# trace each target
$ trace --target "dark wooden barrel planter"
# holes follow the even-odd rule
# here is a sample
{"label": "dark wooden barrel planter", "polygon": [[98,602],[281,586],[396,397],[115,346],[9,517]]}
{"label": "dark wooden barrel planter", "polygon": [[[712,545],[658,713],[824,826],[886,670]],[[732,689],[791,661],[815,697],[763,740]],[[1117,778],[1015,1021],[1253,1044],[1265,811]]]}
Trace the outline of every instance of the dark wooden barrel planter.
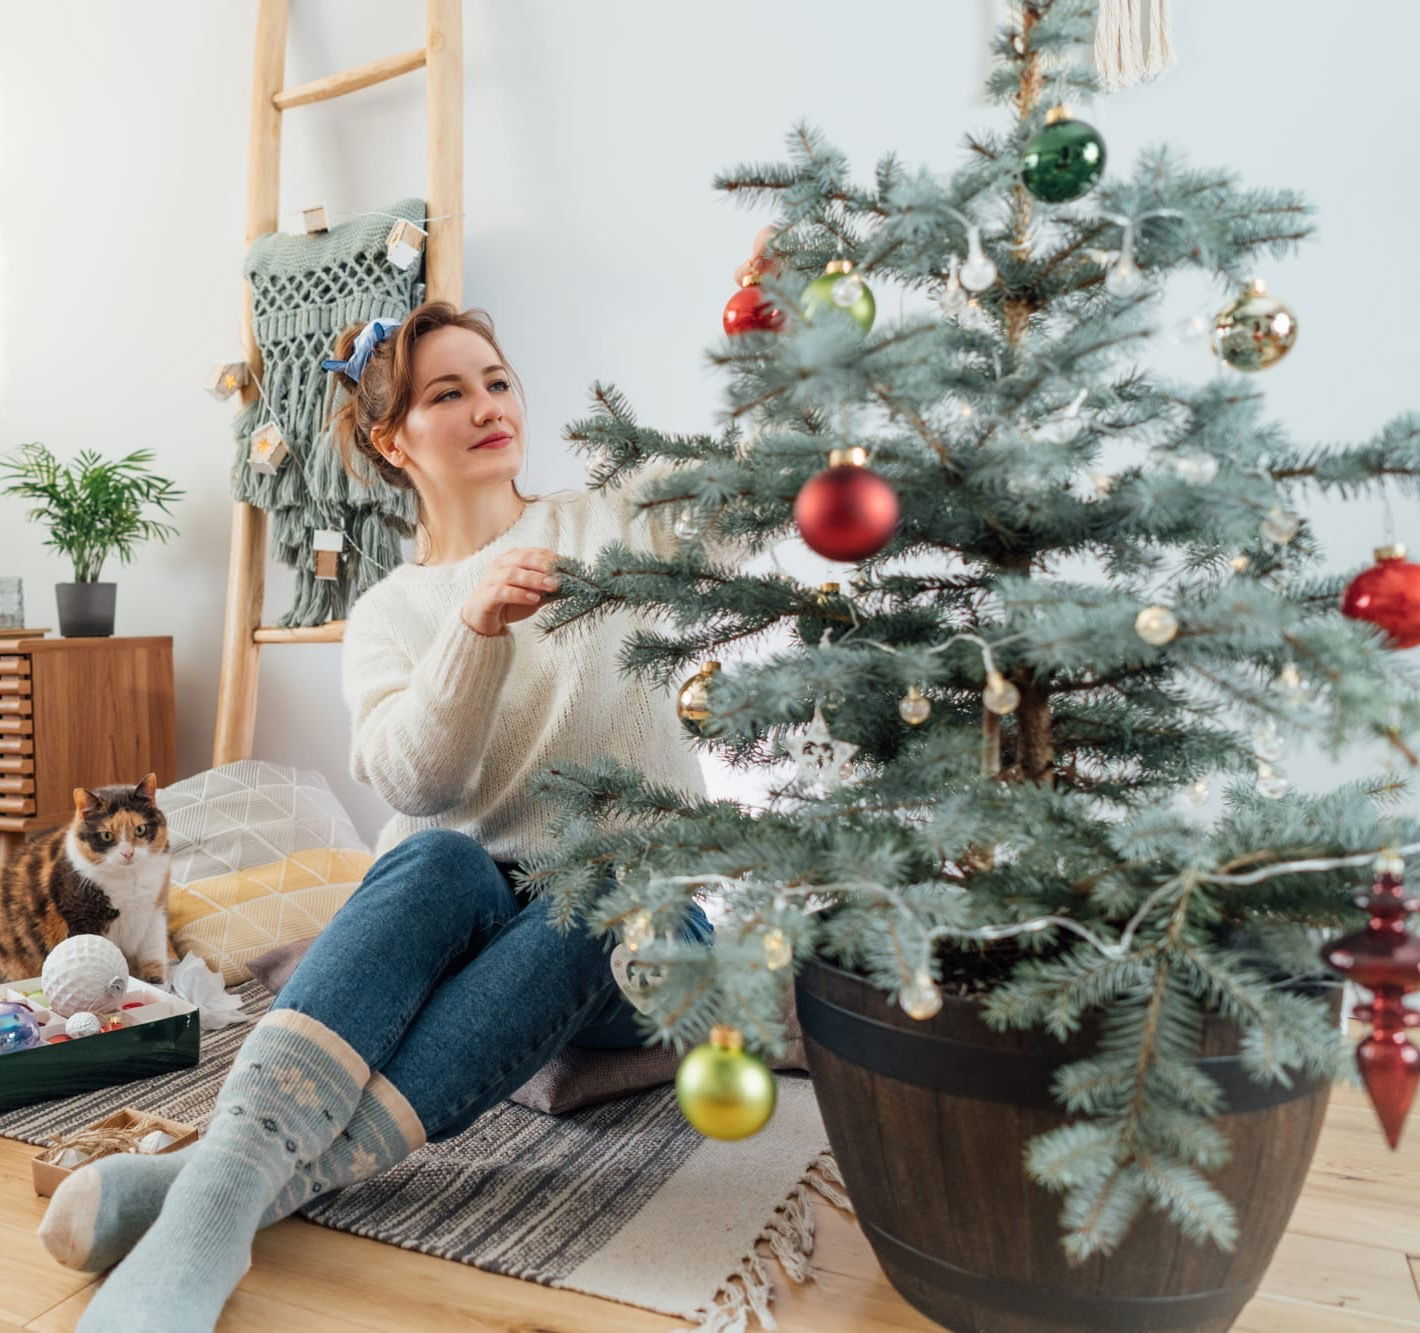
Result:
{"label": "dark wooden barrel planter", "polygon": [[1027,1141],[1068,1119],[1049,1092],[1055,1069],[1090,1052],[1088,1037],[1064,1044],[1040,1032],[994,1032],[981,1021],[975,1000],[949,998],[932,1020],[914,1021],[860,976],[812,958],[797,980],[797,1010],[818,1102],[859,1221],[891,1283],[913,1306],[954,1333],[1093,1333],[1107,1329],[1218,1333],[1229,1328],[1259,1284],[1292,1211],[1312,1158],[1329,1096],[1329,1084],[1298,1077],[1290,1088],[1255,1084],[1240,1066],[1236,1028],[1222,1019],[1207,1023],[1199,1063],[1226,1091],[1231,1109],[1218,1123],[1234,1147],[1231,1162],[1210,1177],[1238,1211],[1239,1240],[1233,1253],[1187,1240],[1166,1220],[1146,1209],[1115,1254],[1071,1266],[1060,1247],[1059,1198],[1027,1178],[1022,1161]]}

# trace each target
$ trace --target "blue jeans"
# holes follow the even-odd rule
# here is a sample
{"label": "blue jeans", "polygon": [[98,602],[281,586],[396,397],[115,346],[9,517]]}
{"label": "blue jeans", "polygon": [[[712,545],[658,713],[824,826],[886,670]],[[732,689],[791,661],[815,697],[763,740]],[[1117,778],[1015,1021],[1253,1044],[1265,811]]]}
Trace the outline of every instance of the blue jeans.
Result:
{"label": "blue jeans", "polygon": [[[451,1137],[524,1083],[567,1044],[610,1048],[643,1046],[634,1008],[624,997],[609,970],[612,937],[594,938],[580,922],[563,933],[547,920],[547,904],[513,888],[509,876],[513,863],[495,862],[475,838],[452,830],[432,829],[414,834],[374,862],[361,884],[308,951],[272,1006],[306,1013],[336,1032],[405,1096],[432,1140]],[[693,904],[681,937],[708,943],[714,931],[698,904]]]}

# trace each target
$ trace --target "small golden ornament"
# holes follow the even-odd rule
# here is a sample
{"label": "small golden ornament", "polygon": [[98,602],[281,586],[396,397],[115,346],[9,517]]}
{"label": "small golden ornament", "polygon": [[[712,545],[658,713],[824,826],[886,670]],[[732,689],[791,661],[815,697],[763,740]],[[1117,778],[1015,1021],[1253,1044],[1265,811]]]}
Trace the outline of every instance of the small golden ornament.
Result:
{"label": "small golden ornament", "polygon": [[622,940],[633,954],[653,940],[652,918],[650,912],[643,908],[638,908],[627,917],[624,924]]}
{"label": "small golden ornament", "polygon": [[1394,847],[1390,847],[1383,850],[1378,854],[1373,863],[1373,869],[1375,873],[1395,876],[1403,876],[1405,868],[1404,859]]}
{"label": "small golden ornament", "polygon": [[998,715],[1005,715],[1011,713],[1020,705],[1020,694],[1018,688],[1010,682],[997,670],[993,668],[987,672],[987,682],[983,694],[983,703],[987,710]]}
{"label": "small golden ornament", "polygon": [[899,1002],[903,1010],[911,1017],[919,1021],[929,1019],[940,1011],[943,1002],[940,990],[927,969],[921,968],[915,972],[911,981],[900,993]]}
{"label": "small golden ornament", "polygon": [[709,687],[714,674],[721,669],[721,662],[712,660],[703,663],[699,671],[681,686],[677,696],[676,709],[677,715],[687,729],[697,736],[704,735],[702,724],[713,716],[709,704]]}
{"label": "small golden ornament", "polygon": [[919,726],[930,716],[931,706],[926,697],[922,694],[917,685],[913,684],[906,695],[899,701],[898,712],[903,721],[912,726]]}
{"label": "small golden ornament", "polygon": [[1178,633],[1178,623],[1173,614],[1164,607],[1155,605],[1144,608],[1135,618],[1135,631],[1142,640],[1154,646],[1161,646],[1171,641]]}
{"label": "small golden ornament", "polygon": [[1236,572],[1242,573],[1251,565],[1251,557],[1245,554],[1240,554],[1232,559],[1230,563],[1232,569]]}
{"label": "small golden ornament", "polygon": [[714,1025],[708,1042],[691,1049],[680,1063],[675,1080],[678,1104],[688,1122],[705,1136],[726,1140],[745,1139],[761,1130],[773,1114],[777,1097],[774,1076],[764,1062],[744,1051],[742,1033],[729,1025]]}
{"label": "small golden ornament", "polygon": [[1268,295],[1264,281],[1256,280],[1245,288],[1238,298],[1218,312],[1213,321],[1212,344],[1215,352],[1231,366],[1241,371],[1254,372],[1269,367],[1282,359],[1294,344],[1297,334],[1297,321],[1291,310]]}
{"label": "small golden ornament", "polygon": [[793,958],[792,949],[783,930],[777,927],[772,927],[764,933],[762,941],[767,966],[772,970],[779,970],[790,964]]}

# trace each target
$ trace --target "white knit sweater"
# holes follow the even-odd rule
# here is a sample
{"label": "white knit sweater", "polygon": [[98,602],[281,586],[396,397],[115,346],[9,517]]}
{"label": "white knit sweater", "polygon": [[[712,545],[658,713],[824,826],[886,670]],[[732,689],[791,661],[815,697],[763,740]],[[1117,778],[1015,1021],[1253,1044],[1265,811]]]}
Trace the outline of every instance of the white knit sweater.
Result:
{"label": "white knit sweater", "polygon": [[615,540],[665,555],[676,543],[660,518],[635,512],[628,489],[598,491],[561,491],[529,503],[510,529],[467,558],[448,566],[400,565],[359,598],[349,613],[342,664],[344,698],[353,718],[351,773],[370,786],[397,812],[380,832],[375,851],[380,855],[416,831],[440,826],[470,833],[498,860],[520,860],[546,848],[552,809],[529,791],[531,778],[544,763],[558,759],[584,764],[603,754],[636,766],[650,779],[700,797],[706,790],[699,759],[675,712],[673,691],[620,674],[617,658],[623,640],[642,620],[638,612],[622,610],[545,638],[540,613],[512,625],[499,636],[480,636],[461,621],[459,611],[498,553],[516,547],[542,547],[591,563],[600,548]]}

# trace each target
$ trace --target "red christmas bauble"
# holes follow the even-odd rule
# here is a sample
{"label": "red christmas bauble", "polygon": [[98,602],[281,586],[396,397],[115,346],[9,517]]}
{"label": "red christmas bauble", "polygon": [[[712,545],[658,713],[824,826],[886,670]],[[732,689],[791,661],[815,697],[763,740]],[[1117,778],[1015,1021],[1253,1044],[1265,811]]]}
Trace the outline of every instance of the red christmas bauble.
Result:
{"label": "red christmas bauble", "polygon": [[1377,564],[1357,576],[1346,589],[1341,610],[1346,616],[1376,624],[1387,631],[1394,647],[1404,649],[1420,644],[1420,566],[1405,559],[1406,549],[1402,544],[1375,548]]}
{"label": "red christmas bauble", "polygon": [[859,561],[879,551],[892,537],[899,518],[897,494],[888,482],[862,465],[867,457],[865,449],[856,448],[849,450],[834,450],[830,455],[830,467],[807,481],[796,498],[794,516],[802,537],[809,547],[826,558],[843,561]]}
{"label": "red christmas bauble", "polygon": [[783,313],[768,300],[759,286],[756,279],[746,283],[730,299],[723,310],[722,321],[725,333],[732,336],[754,331],[776,331],[783,323]]}

